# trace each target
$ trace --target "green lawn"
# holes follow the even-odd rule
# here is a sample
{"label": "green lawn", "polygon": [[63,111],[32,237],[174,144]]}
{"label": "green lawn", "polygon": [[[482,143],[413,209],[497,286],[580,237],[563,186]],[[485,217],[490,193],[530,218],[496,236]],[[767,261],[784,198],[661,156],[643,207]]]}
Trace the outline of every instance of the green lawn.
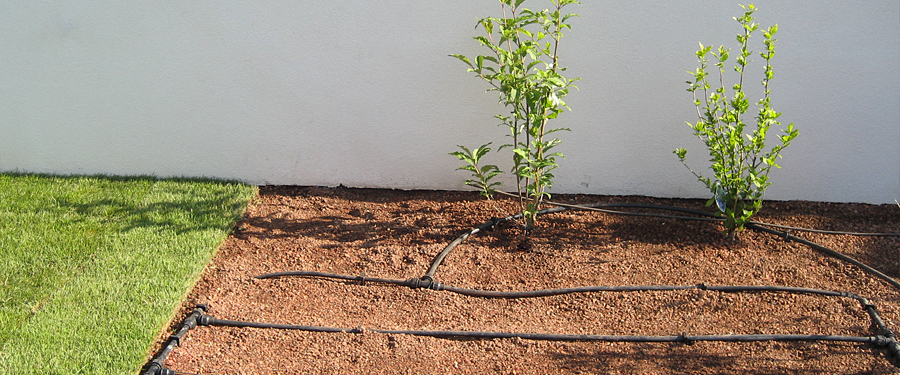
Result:
{"label": "green lawn", "polygon": [[0,374],[136,374],[145,361],[153,343],[224,238],[256,192],[256,187],[233,182],[141,177],[66,177],[0,174]]}

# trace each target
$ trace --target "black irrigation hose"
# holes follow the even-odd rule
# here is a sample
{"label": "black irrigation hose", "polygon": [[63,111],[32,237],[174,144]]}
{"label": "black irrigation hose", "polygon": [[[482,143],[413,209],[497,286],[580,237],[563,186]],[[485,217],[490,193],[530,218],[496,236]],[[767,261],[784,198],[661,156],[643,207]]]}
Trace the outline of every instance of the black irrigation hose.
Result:
{"label": "black irrigation hose", "polygon": [[[651,204],[629,203],[615,203],[604,205],[606,207],[624,207],[647,208],[681,212],[690,213],[706,217],[693,217],[653,214],[616,211],[600,209],[594,206],[573,205],[554,202],[545,202],[546,204],[573,209],[595,211],[618,215],[633,216],[639,216],[685,220],[704,221],[725,221],[722,217],[705,211],[669,206]],[[857,232],[825,230],[797,227],[754,221],[750,221],[750,223],[762,226],[770,227],[794,231],[798,231],[822,234],[879,237],[895,237],[900,236],[900,233],[883,232],[879,233],[867,232]]]}
{"label": "black irrigation hose", "polygon": [[[546,202],[547,204],[564,208],[569,209],[593,211],[606,213],[625,216],[635,216],[700,221],[721,221],[725,220],[720,217],[705,211],[691,209],[679,207],[637,203],[606,203],[587,205],[573,205],[554,202]],[[697,215],[702,217],[680,216],[620,211],[604,209],[605,208],[642,208],[663,210],[687,213]]]}
{"label": "black irrigation hose", "polygon": [[798,294],[808,294],[852,298],[858,300],[864,306],[868,304],[867,300],[852,293],[805,288],[780,286],[719,286],[702,284],[692,285],[637,285],[615,286],[592,286],[512,292],[496,291],[463,288],[447,285],[436,281],[424,279],[410,279],[404,280],[345,275],[313,271],[283,271],[255,276],[256,279],[266,279],[295,276],[304,277],[313,277],[344,280],[364,284],[368,282],[404,286],[414,289],[420,288],[441,291],[446,291],[474,297],[493,298],[506,298],[510,299],[543,297],[577,293],[610,292],[670,291],[696,289],[730,293],[747,292],[784,292]]}
{"label": "black irrigation hose", "polygon": [[[867,299],[853,293],[793,287],[765,286],[715,286],[700,284],[683,286],[630,286],[573,288],[542,291],[520,297],[537,297],[546,292],[566,291],[570,293],[592,291],[668,291],[692,289],[708,290],[728,293],[743,292],[783,292],[799,294],[810,294],[849,298],[857,300],[870,317],[879,334],[874,336],[796,335],[761,334],[753,335],[688,335],[684,333],[673,336],[607,335],[587,335],[468,331],[449,331],[354,329],[329,327],[241,321],[218,319],[206,314],[206,305],[200,305],[185,319],[177,332],[169,337],[166,344],[160,351],[142,370],[142,375],[175,375],[179,373],[164,366],[164,361],[188,331],[199,326],[217,326],[296,330],[330,333],[362,333],[367,331],[385,334],[401,334],[447,338],[467,338],[488,339],[517,338],[534,340],[559,341],[651,342],[680,342],[688,344],[701,341],[744,342],[775,341],[819,341],[864,343],[887,349],[893,358],[900,358],[900,347],[893,332],[886,326],[874,306]],[[410,286],[411,280],[402,280],[359,277],[318,272],[290,271],[261,275],[256,277],[262,279],[289,276],[302,276],[323,277],[354,281],[385,283]],[[511,295],[530,292],[515,292],[499,295],[490,293],[504,293],[486,291],[489,297],[518,298]],[[462,289],[443,286],[442,290]]]}
{"label": "black irrigation hose", "polygon": [[806,335],[774,335],[770,334],[746,335],[688,335],[684,334],[672,336],[601,335],[553,334],[505,332],[475,331],[412,330],[386,330],[382,329],[344,328],[239,321],[218,319],[208,315],[204,315],[201,320],[201,325],[233,327],[242,328],[266,328],[335,333],[353,333],[358,334],[369,332],[388,334],[399,334],[445,338],[468,338],[491,339],[517,338],[534,340],[555,341],[594,341],[617,342],[676,342],[691,343],[701,341],[747,342],[770,341],[819,341],[864,343],[871,344],[881,347],[889,347],[897,342],[893,338],[879,335],[873,336]]}
{"label": "black irrigation hose", "polygon": [[353,281],[362,284],[369,282],[403,286],[415,289],[423,288],[439,291],[446,291],[474,297],[515,299],[520,298],[534,298],[576,293],[605,292],[665,291],[695,289],[703,287],[690,285],[686,286],[594,286],[514,292],[493,291],[463,288],[446,285],[436,281],[427,279],[409,279],[405,280],[395,279],[373,278],[362,276],[353,276],[311,271],[285,271],[254,276],[258,279],[264,279],[293,276],[317,277]]}
{"label": "black irrigation hose", "polygon": [[823,230],[789,226],[762,222],[752,221],[750,223],[757,225],[794,231],[798,231],[822,234],[837,235],[848,235],[864,237],[896,237],[900,236],[900,233],[883,233],[861,232],[836,231],[828,230]]}
{"label": "black irrigation hose", "polygon": [[858,301],[864,309],[871,305],[868,300],[851,292],[843,292],[808,288],[781,286],[757,286],[753,285],[737,286],[729,286],[709,285],[704,283],[692,285],[637,285],[615,286],[593,286],[513,292],[494,291],[462,288],[447,285],[437,282],[418,279],[409,279],[405,280],[395,279],[375,278],[337,274],[313,271],[283,271],[255,276],[256,279],[266,279],[295,276],[327,278],[357,282],[363,285],[368,282],[405,286],[414,289],[422,288],[440,291],[447,291],[471,296],[489,298],[532,298],[552,296],[565,294],[599,292],[633,292],[689,290],[694,289],[728,293],[767,292],[780,292],[796,294],[804,294],[851,298]]}
{"label": "black irrigation hose", "polygon": [[[722,218],[709,212],[679,207],[652,204],[632,203],[606,203],[587,205],[572,205],[553,202],[546,203],[557,207],[540,210],[538,214],[547,214],[571,209],[595,211],[619,215],[652,217],[685,220],[714,221],[722,221]],[[752,221],[745,226],[748,228],[772,234],[784,239],[801,243],[834,257],[857,266],[900,290],[900,282],[883,273],[848,256],[813,242],[791,235],[786,231],[778,231],[766,227],[768,226],[820,233],[865,236],[900,236],[900,233],[868,233],[825,231],[803,228],[790,227],[760,222]],[[434,259],[428,270],[422,279],[428,281],[435,281],[434,275],[448,253],[470,236],[481,231],[491,228],[498,223],[517,219],[522,215],[518,214],[499,219],[493,219],[465,233],[453,241],[440,252]],[[694,217],[639,213],[617,211],[604,209],[613,207],[645,208],[681,212],[697,215],[702,217]]]}
{"label": "black irrigation hose", "polygon": [[[539,215],[543,215],[572,209],[596,211],[612,214],[631,216],[657,217],[689,220],[710,221],[722,221],[713,215],[703,211],[689,209],[685,208],[664,206],[648,204],[630,203],[604,203],[589,205],[570,205],[558,203],[552,203],[548,202],[548,204],[558,206],[537,211]],[[472,235],[492,228],[496,225],[508,221],[516,220],[522,217],[522,213],[500,218],[496,218],[466,232],[455,239],[442,250],[433,260],[428,270],[422,278],[427,279],[434,280],[434,275],[448,253],[458,245]],[[641,208],[664,209],[672,211],[677,211],[709,217],[692,217],[626,212],[602,209],[613,207],[622,207]]]}
{"label": "black irrigation hose", "polygon": [[173,351],[176,346],[180,346],[180,341],[186,333],[192,329],[197,327],[202,316],[205,316],[205,312],[207,308],[205,305],[198,305],[193,312],[184,319],[181,326],[176,333],[170,335],[164,346],[160,350],[141,370],[141,375],[176,375],[176,372],[165,367],[164,362],[167,356]]}
{"label": "black irrigation hose", "polygon": [[[256,276],[257,279],[264,279],[293,276],[300,276],[330,278],[364,283],[371,282],[452,292],[470,296],[488,298],[532,298],[574,293],[603,292],[669,291],[697,289],[729,293],[764,292],[782,292],[796,294],[806,294],[850,298],[856,300],[866,312],[880,333],[876,336],[790,335],[734,335],[666,336],[614,336],[516,333],[456,331],[420,331],[368,330],[374,332],[418,335],[423,336],[448,337],[505,338],[515,337],[538,340],[569,341],[687,342],[704,341],[840,341],[870,343],[888,349],[894,358],[900,359],[900,346],[893,333],[882,320],[875,306],[869,300],[854,293],[796,287],[776,286],[719,286],[702,283],[695,285],[601,286],[581,287],[514,292],[491,291],[461,288],[445,285],[429,279],[414,279],[402,280],[343,275],[311,271],[285,271]],[[362,331],[336,328],[279,324],[220,321],[222,325],[264,328],[298,329],[323,332],[342,332],[358,333]]]}
{"label": "black irrigation hose", "polygon": [[879,278],[898,289],[900,289],[900,282],[881,272],[869,266],[850,257],[826,247],[810,241],[794,236],[787,232],[778,231],[773,229],[764,227],[756,223],[749,223],[746,228],[762,231],[785,239],[790,240],[804,244],[829,255],[862,268],[866,272],[871,274]]}
{"label": "black irrigation hose", "polygon": [[[364,283],[373,282],[449,291],[465,295],[489,298],[531,298],[573,293],[598,292],[663,291],[695,289],[709,290],[729,293],[738,292],[781,292],[811,294],[852,298],[858,300],[880,333],[875,336],[793,335],[714,335],[636,336],[580,335],[467,331],[441,331],[385,330],[369,329],[368,331],[390,334],[406,334],[419,336],[485,338],[519,338],[537,340],[570,341],[663,342],[681,342],[690,344],[699,341],[751,342],[756,341],[825,341],[867,343],[888,349],[894,359],[900,359],[900,346],[894,334],[882,320],[875,306],[866,299],[852,293],[792,287],[764,286],[710,286],[705,284],[681,286],[598,286],[540,290],[520,292],[502,292],[460,288],[441,284],[433,279],[433,275],[448,253],[471,235],[487,230],[500,223],[521,218],[522,214],[518,214],[492,220],[468,231],[453,241],[436,256],[423,278],[404,280],[371,278],[305,271],[279,272],[256,276],[260,279],[289,276],[304,276],[333,278]],[[163,366],[165,359],[188,331],[200,325],[289,329],[322,332],[363,333],[363,328],[354,329],[221,320],[205,314],[206,307],[200,304],[183,322],[181,328],[167,340],[166,344],[142,370],[141,375],[175,375],[179,373]],[[609,203],[584,206],[547,202],[558,207],[541,210],[539,215],[571,209],[588,210],[620,215],[666,218],[683,220],[722,221],[722,217],[703,211],[662,205],[631,203]],[[808,245],[827,254],[855,265],[900,289],[900,283],[886,275],[854,259],[823,246],[767,227],[830,234],[865,236],[900,236],[900,233],[866,233],[827,231],[792,227],[751,221],[747,227]],[[688,213],[700,216],[694,217],[626,212],[604,209],[613,207],[648,208]]]}
{"label": "black irrigation hose", "polygon": [[451,250],[461,243],[470,236],[482,231],[491,229],[494,226],[500,223],[517,219],[523,216],[521,214],[515,214],[517,215],[512,215],[502,218],[496,218],[468,231],[454,240],[449,244],[434,258],[430,267],[423,278],[433,279],[433,274],[437,271],[437,267],[443,262],[443,260],[449,252]]}
{"label": "black irrigation hose", "polygon": [[[788,335],[766,334],[736,335],[688,335],[684,332],[680,335],[665,336],[613,335],[587,335],[473,331],[415,330],[386,330],[380,329],[344,328],[242,321],[219,319],[206,314],[204,307],[198,309],[186,319],[176,335],[175,344],[188,330],[201,326],[215,326],[243,328],[278,329],[328,333],[349,333],[360,334],[368,331],[383,334],[399,334],[445,338],[505,339],[514,338],[549,341],[570,341],[635,342],[679,342],[687,344],[703,341],[740,342],[780,341],[784,342],[807,341],[847,342],[869,344],[882,348],[887,348],[896,359],[900,352],[900,346],[891,332],[881,324],[883,334],[872,336],[810,335]],[[179,373],[164,366],[163,362],[174,346],[171,337],[169,343],[145,368],[142,375],[175,375]]]}

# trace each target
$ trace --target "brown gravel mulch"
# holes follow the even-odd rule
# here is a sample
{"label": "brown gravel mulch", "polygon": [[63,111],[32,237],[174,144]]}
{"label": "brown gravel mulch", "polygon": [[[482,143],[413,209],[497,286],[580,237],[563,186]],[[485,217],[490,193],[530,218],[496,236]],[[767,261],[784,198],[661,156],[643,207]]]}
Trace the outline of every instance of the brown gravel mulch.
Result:
{"label": "brown gravel mulch", "polygon": [[[447,292],[377,284],[294,277],[258,280],[254,276],[270,272],[300,270],[395,279],[421,278],[437,254],[458,235],[491,219],[514,213],[517,204],[508,198],[490,202],[471,192],[417,191],[280,186],[263,188],[183,305],[177,323],[199,303],[209,304],[209,314],[220,319],[364,329],[363,333],[323,333],[251,328],[199,327],[189,332],[166,361],[167,368],[190,374],[584,374],[595,373],[618,374],[883,374],[899,372],[886,351],[868,344],[816,342],[701,342],[691,343],[565,342],[518,339],[452,339],[376,333],[365,329],[477,331],[610,335],[655,335],[805,334],[868,336],[876,334],[867,315],[853,299],[782,293],[726,293],[697,290],[666,292],[600,292],[525,299],[474,298]],[[539,229],[526,238],[514,223],[472,236],[450,253],[435,275],[444,284],[474,289],[513,291],[604,285],[776,285],[852,292],[871,300],[891,330],[900,332],[900,291],[859,269],[802,245],[748,229],[735,242],[723,241],[720,224],[664,218],[633,217],[582,211],[568,211],[542,216]],[[791,226],[843,231],[900,232],[900,206],[768,201],[755,220]],[[868,237],[791,232],[795,235],[840,251],[896,278],[900,267],[900,237]],[[703,201],[625,196],[554,195],[552,200],[569,203],[638,202],[708,210]]]}

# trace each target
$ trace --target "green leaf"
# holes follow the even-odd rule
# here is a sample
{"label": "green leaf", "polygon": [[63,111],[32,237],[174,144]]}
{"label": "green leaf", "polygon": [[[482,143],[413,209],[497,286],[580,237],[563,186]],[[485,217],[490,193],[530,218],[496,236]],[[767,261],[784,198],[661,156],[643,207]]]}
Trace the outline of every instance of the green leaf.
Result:
{"label": "green leaf", "polygon": [[465,56],[464,55],[456,54],[452,54],[448,56],[454,57],[462,61],[474,69],[474,67],[470,60]]}

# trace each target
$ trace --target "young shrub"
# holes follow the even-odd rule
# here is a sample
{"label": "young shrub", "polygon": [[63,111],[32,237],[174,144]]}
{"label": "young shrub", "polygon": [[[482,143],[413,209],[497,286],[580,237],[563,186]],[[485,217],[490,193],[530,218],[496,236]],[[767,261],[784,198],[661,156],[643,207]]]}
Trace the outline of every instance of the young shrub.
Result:
{"label": "young shrub", "polygon": [[466,179],[465,184],[479,189],[481,195],[491,199],[494,191],[494,187],[500,186],[501,182],[492,182],[491,180],[502,171],[495,165],[489,165],[479,166],[480,159],[492,149],[488,147],[491,143],[489,143],[472,150],[460,145],[457,146],[463,151],[452,152],[449,154],[455,156],[467,164],[456,169],[470,171],[475,179]]}
{"label": "young shrub", "polygon": [[[550,128],[548,121],[557,117],[567,107],[563,100],[575,81],[560,75],[566,69],[559,66],[559,48],[564,29],[569,29],[568,19],[578,15],[562,13],[562,8],[571,4],[580,4],[574,0],[549,0],[553,6],[551,10],[534,11],[520,7],[525,0],[500,0],[504,18],[486,17],[476,24],[484,29],[486,35],[473,38],[489,50],[490,54],[477,56],[474,60],[458,54],[451,55],[469,66],[468,70],[490,84],[488,91],[497,91],[509,113],[496,115],[509,130],[512,143],[503,145],[499,149],[510,148],[512,152],[512,172],[516,175],[517,190],[527,230],[534,226],[541,203],[550,194],[546,191],[552,184],[552,170],[559,167],[555,159],[563,154],[550,151],[561,142],[550,134],[567,128]],[[485,149],[489,150],[485,144],[471,152],[466,148],[451,154],[466,162],[466,166],[459,168],[472,171],[474,178],[466,182],[480,189],[489,197],[498,184],[489,181],[501,171],[496,165],[476,166]]]}
{"label": "young shrub", "polygon": [[[759,25],[753,21],[752,14],[757,10],[753,4],[741,7],[745,10],[744,16],[733,18],[741,24],[742,32],[736,36],[740,49],[734,69],[739,75],[738,82],[733,85],[730,99],[726,90],[724,73],[730,50],[720,46],[716,52],[712,52],[711,46],[702,46],[696,53],[701,66],[694,72],[688,72],[694,77],[693,81],[687,81],[697,109],[698,121],[694,124],[688,123],[698,138],[704,142],[709,152],[714,178],[705,177],[688,168],[694,175],[710,189],[714,196],[707,204],[716,204],[725,217],[725,231],[728,238],[734,239],[761,207],[766,188],[770,185],[768,175],[772,167],[781,168],[776,163],[782,150],[787,147],[798,134],[792,123],[778,136],[779,144],[766,150],[766,137],[771,127],[780,125],[777,119],[782,115],[771,108],[769,83],[774,76],[770,62],[775,53],[775,41],[773,37],[778,29],[777,24],[763,31],[765,51],[759,53],[765,63],[762,82],[765,96],[757,102],[756,128],[749,132],[745,132],[749,102],[744,92],[744,75],[752,54],[748,47],[750,38]],[[709,54],[713,56],[718,73],[718,81],[715,87],[711,86],[708,77]],[[673,151],[685,166],[686,149],[680,148]]]}

